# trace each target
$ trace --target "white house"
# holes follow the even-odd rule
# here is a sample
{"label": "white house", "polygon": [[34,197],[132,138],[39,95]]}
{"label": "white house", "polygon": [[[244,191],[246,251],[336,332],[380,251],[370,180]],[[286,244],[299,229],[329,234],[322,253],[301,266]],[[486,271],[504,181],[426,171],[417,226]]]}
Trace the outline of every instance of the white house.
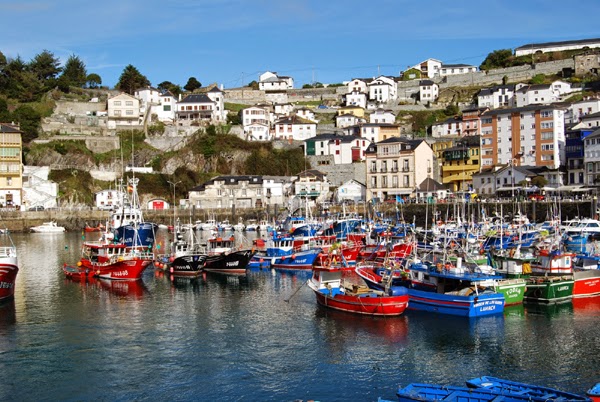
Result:
{"label": "white house", "polygon": [[224,100],[223,93],[216,86],[206,93],[202,94],[192,94],[188,95],[177,104],[177,118],[181,120],[194,121],[206,121],[216,123],[222,123],[226,121],[226,112],[224,106]]}
{"label": "white house", "polygon": [[501,85],[488,88],[484,88],[480,90],[477,96],[478,106],[483,107],[497,108],[502,107],[514,107],[516,103],[514,97],[516,89],[515,84],[508,84],[506,85]]}
{"label": "white house", "polygon": [[432,78],[439,75],[442,66],[442,62],[439,60],[430,58],[422,62],[409,68],[410,69],[415,69],[421,72],[421,78]]}
{"label": "white house", "polygon": [[333,157],[333,162],[335,165],[348,164],[364,160],[366,151],[371,142],[366,139],[350,135],[342,135],[331,133],[321,134],[305,140],[305,156],[324,156],[329,155]]}
{"label": "white house", "polygon": [[317,124],[314,122],[293,115],[291,116],[282,118],[274,123],[275,132],[274,139],[301,140],[299,141],[315,136]]}
{"label": "white house", "polygon": [[379,76],[371,81],[368,85],[369,93],[369,99],[377,102],[384,103],[389,101],[393,101],[397,99],[397,86],[395,80],[391,77],[383,76]]}
{"label": "white house", "polygon": [[123,200],[127,198],[127,194],[122,191],[113,189],[107,189],[96,192],[94,198],[95,207],[99,209],[104,209],[109,210],[123,206]]}
{"label": "white house", "polygon": [[434,82],[430,80],[419,80],[419,97],[421,102],[434,102],[437,100],[439,93],[439,89],[438,85]]}
{"label": "white house", "polygon": [[350,201],[355,203],[366,199],[366,185],[356,180],[352,179],[345,182],[337,188],[335,195],[337,203],[338,202]]}
{"label": "white house", "polygon": [[336,127],[340,128],[344,128],[355,125],[363,123],[367,120],[361,118],[349,113],[345,114],[344,114],[336,116]]}
{"label": "white house", "polygon": [[555,42],[536,43],[526,44],[519,47],[515,48],[515,56],[520,56],[539,53],[571,50],[582,49],[586,47],[591,48],[596,48],[600,47],[600,38],[591,38],[593,39],[574,40]]}
{"label": "white house", "polygon": [[177,106],[177,100],[173,94],[169,90],[160,95],[160,106],[152,108],[152,114],[156,113],[159,121],[168,122],[174,122]]}
{"label": "white house", "polygon": [[318,202],[326,200],[329,198],[329,183],[325,174],[317,170],[310,169],[299,173],[293,182],[294,195],[303,199],[307,199]]}
{"label": "white house", "polygon": [[312,121],[316,123],[319,121],[315,118],[315,114],[313,110],[309,108],[305,107],[300,107],[294,111],[295,114],[300,117],[304,119]]}
{"label": "white house", "polygon": [[250,106],[252,107],[245,108],[241,110],[242,125],[245,127],[253,124],[258,123],[265,125],[269,125],[271,121],[271,114],[268,108],[263,106]]}
{"label": "white house", "polygon": [[478,68],[476,66],[465,64],[443,64],[439,70],[439,75],[443,77],[444,76],[456,75],[463,74],[478,72]]}
{"label": "white house", "polygon": [[395,119],[396,117],[391,110],[387,110],[379,108],[369,115],[369,122],[372,123],[386,123],[391,124],[395,123]]}
{"label": "white house", "polygon": [[352,92],[344,95],[345,102],[344,102],[346,106],[357,106],[362,108],[366,108],[367,106],[367,94],[362,92]]}
{"label": "white house", "polygon": [[571,104],[565,114],[565,123],[576,123],[580,121],[585,116],[593,114],[600,112],[600,99],[592,98],[576,102]]}
{"label": "white house", "polygon": [[293,89],[294,85],[293,77],[284,76],[280,76],[275,72],[267,71],[259,76],[259,89],[265,91],[280,91],[289,89]]}
{"label": "white house", "polygon": [[136,98],[126,93],[121,93],[112,97],[107,100],[107,108],[109,127],[133,125],[141,125],[140,110],[140,101]]}
{"label": "white house", "polygon": [[292,113],[294,109],[294,105],[290,103],[284,102],[286,103],[276,103],[273,105],[273,109],[274,113],[277,117],[288,116]]}
{"label": "white house", "polygon": [[451,117],[443,121],[435,123],[431,125],[431,131],[432,137],[436,138],[449,137],[459,136],[462,134],[463,120],[461,117]]}
{"label": "white house", "polygon": [[371,80],[359,79],[355,78],[348,82],[347,87],[347,94],[354,93],[361,93],[365,94],[368,93],[368,82],[372,81]]}
{"label": "white house", "polygon": [[590,128],[599,127],[600,125],[600,112],[597,112],[592,114],[586,115],[582,117],[581,118],[580,124],[577,126],[580,128]]}
{"label": "white house", "polygon": [[140,100],[140,112],[143,116],[146,112],[150,110],[152,105],[158,105],[160,102],[160,97],[161,93],[158,89],[148,86],[148,87],[136,89],[133,96]]}
{"label": "white house", "polygon": [[561,100],[563,95],[571,94],[573,91],[570,84],[559,80],[550,84],[524,85],[517,89],[515,93],[516,102],[516,106],[519,107],[535,104],[550,104]]}
{"label": "white house", "polygon": [[270,125],[257,122],[247,125],[243,127],[247,142],[248,141],[270,141],[273,139],[270,130]]}

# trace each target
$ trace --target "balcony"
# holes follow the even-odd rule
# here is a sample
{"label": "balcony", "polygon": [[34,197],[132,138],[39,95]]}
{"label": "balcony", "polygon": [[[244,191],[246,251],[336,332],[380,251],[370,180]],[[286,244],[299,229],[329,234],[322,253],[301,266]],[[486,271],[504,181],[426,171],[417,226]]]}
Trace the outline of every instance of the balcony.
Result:
{"label": "balcony", "polygon": [[410,168],[408,167],[403,167],[402,170],[402,172],[409,172],[410,170]]}
{"label": "balcony", "polygon": [[398,171],[398,167],[392,167],[390,170],[390,172],[395,173],[399,172]]}
{"label": "balcony", "polygon": [[387,168],[383,167],[380,169],[380,173],[387,173]]}

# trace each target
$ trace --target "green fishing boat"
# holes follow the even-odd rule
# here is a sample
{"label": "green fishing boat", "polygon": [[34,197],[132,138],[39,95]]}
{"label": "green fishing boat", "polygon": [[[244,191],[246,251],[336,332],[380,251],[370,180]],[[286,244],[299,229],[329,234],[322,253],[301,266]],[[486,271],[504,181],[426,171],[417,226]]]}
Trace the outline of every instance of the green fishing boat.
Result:
{"label": "green fishing boat", "polygon": [[572,275],[566,275],[562,276],[530,276],[527,280],[525,295],[525,302],[546,303],[558,303],[571,300],[573,291],[574,281]]}

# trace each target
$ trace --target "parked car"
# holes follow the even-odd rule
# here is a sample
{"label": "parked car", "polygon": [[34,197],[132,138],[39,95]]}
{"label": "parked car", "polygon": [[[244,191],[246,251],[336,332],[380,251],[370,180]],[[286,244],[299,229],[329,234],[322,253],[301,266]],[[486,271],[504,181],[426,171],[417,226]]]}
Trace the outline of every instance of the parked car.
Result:
{"label": "parked car", "polygon": [[45,209],[44,206],[38,205],[37,206],[33,206],[28,209],[30,211],[43,211]]}

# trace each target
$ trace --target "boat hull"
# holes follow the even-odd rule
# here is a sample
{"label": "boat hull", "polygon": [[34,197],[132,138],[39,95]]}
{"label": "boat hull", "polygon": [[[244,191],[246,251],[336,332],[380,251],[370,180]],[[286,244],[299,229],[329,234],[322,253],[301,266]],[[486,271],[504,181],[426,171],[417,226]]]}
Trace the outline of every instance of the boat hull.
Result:
{"label": "boat hull", "polygon": [[135,259],[126,259],[107,264],[96,264],[92,263],[75,266],[63,265],[63,271],[65,276],[74,279],[85,279],[95,277],[116,280],[136,280],[140,279],[144,271],[153,261],[149,259],[133,258]]}
{"label": "boat hull", "polygon": [[414,310],[432,312],[451,315],[469,317],[476,317],[487,316],[497,314],[502,314],[504,310],[504,296],[498,293],[484,294],[464,296],[444,294],[421,290],[413,289],[408,289],[409,299],[409,309]]}
{"label": "boat hull", "polygon": [[600,269],[590,269],[588,270],[577,270],[573,272],[574,285],[572,294],[573,298],[586,297],[600,295]]}
{"label": "boat hull", "polygon": [[315,290],[316,299],[319,304],[325,307],[346,312],[358,314],[380,316],[394,316],[401,315],[407,307],[408,303],[408,294],[397,296],[370,296],[362,297],[359,295],[350,295],[338,294],[333,296],[325,294]]}
{"label": "boat hull", "polygon": [[311,250],[303,251],[284,256],[277,257],[271,260],[271,267],[277,269],[311,269],[321,251],[320,249],[313,249]]}
{"label": "boat hull", "polygon": [[527,283],[524,300],[527,302],[542,303],[555,303],[567,301],[572,298],[574,282],[571,276],[559,277],[544,277],[532,276],[527,279]]}
{"label": "boat hull", "polygon": [[4,262],[0,263],[0,300],[6,300],[10,299],[14,297],[15,285],[16,278],[19,270],[16,261],[13,263]]}
{"label": "boat hull", "polygon": [[515,305],[523,303],[526,289],[526,281],[523,279],[508,279],[504,280],[500,280],[495,288],[495,291],[504,295],[505,302],[505,306]]}
{"label": "boat hull", "polygon": [[124,244],[125,246],[130,247],[152,248],[155,240],[155,235],[157,227],[154,223],[145,222],[137,225],[125,225],[121,226],[115,230],[115,235],[114,240]]}
{"label": "boat hull", "polygon": [[207,257],[205,254],[190,254],[192,255],[179,256],[169,263],[170,266],[168,268],[170,274],[177,276],[195,276],[200,275],[204,268]]}
{"label": "boat hull", "polygon": [[254,253],[252,250],[240,250],[224,254],[212,255],[207,256],[204,266],[204,270],[208,272],[214,272],[234,274],[242,274],[246,272],[248,264]]}

